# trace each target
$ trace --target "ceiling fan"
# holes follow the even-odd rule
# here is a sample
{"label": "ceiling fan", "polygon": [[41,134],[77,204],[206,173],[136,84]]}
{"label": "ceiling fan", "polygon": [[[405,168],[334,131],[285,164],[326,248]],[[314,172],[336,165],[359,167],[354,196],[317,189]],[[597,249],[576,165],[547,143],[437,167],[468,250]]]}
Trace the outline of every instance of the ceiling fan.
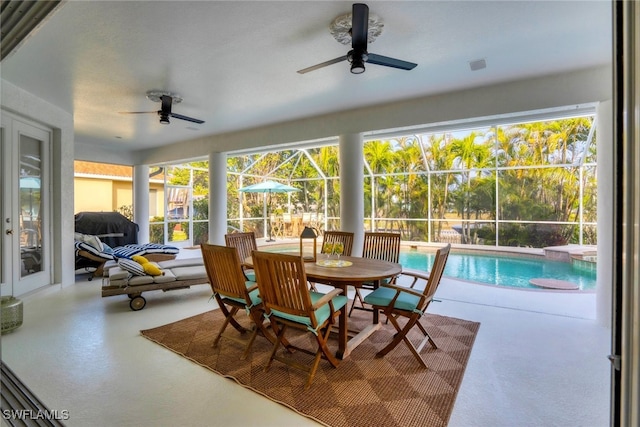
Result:
{"label": "ceiling fan", "polygon": [[147,99],[156,102],[161,102],[161,109],[157,111],[131,112],[124,112],[121,114],[140,114],[157,113],[160,117],[160,124],[170,124],[170,117],[187,121],[199,124],[204,124],[203,120],[198,119],[178,114],[172,112],[172,104],[176,104],[182,102],[182,98],[178,95],[167,92],[157,91],[151,91],[147,92]]}
{"label": "ceiling fan", "polygon": [[352,5],[352,22],[350,31],[352,44],[352,49],[346,55],[303,69],[296,72],[303,74],[316,70],[323,67],[347,60],[351,63],[351,73],[356,74],[362,74],[365,70],[364,62],[405,70],[410,70],[416,67],[417,64],[393,58],[367,52],[367,43],[369,19],[369,9],[366,4],[356,3]]}

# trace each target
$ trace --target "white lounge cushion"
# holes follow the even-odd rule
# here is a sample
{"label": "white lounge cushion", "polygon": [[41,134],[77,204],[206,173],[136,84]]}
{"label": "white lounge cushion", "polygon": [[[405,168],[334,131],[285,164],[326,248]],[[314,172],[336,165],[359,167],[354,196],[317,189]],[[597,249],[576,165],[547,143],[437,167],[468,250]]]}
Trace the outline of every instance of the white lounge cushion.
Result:
{"label": "white lounge cushion", "polygon": [[200,279],[207,280],[207,276],[206,271],[204,265],[200,266],[178,267],[171,269],[177,280],[185,280]]}
{"label": "white lounge cushion", "polygon": [[160,276],[155,276],[153,277],[154,281],[154,283],[165,283],[172,282],[176,280],[175,276],[171,270],[163,270],[164,274]]}
{"label": "white lounge cushion", "polygon": [[130,285],[128,286],[133,286],[149,284],[154,283],[154,276],[144,275],[142,276],[132,276],[129,280],[128,284]]}
{"label": "white lounge cushion", "polygon": [[162,261],[158,262],[159,267],[163,269],[170,269],[178,267],[203,266],[204,262],[202,258],[186,258],[184,259],[178,259]]}
{"label": "white lounge cushion", "polygon": [[113,267],[108,270],[108,273],[109,281],[113,283],[115,281],[124,280],[126,281],[129,277],[131,275],[128,271],[123,269],[119,267]]}

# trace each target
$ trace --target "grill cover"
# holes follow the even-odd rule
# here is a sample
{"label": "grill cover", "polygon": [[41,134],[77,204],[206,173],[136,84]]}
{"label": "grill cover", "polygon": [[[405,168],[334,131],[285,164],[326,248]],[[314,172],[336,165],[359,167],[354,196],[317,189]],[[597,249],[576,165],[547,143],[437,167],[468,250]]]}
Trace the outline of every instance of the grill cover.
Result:
{"label": "grill cover", "polygon": [[100,240],[113,248],[130,244],[138,244],[137,235],[139,227],[136,223],[129,220],[124,216],[117,212],[81,212],[75,215],[75,231],[79,233],[99,236]]}

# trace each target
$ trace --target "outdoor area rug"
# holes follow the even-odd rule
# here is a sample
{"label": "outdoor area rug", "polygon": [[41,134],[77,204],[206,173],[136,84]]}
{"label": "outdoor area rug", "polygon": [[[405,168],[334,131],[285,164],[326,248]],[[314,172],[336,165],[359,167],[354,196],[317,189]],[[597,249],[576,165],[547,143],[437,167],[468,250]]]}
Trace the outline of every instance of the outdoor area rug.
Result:
{"label": "outdoor area rug", "polygon": [[[329,426],[447,426],[480,323],[431,314],[423,316],[422,323],[440,348],[434,350],[428,343],[421,353],[429,368],[422,368],[403,342],[384,358],[375,358],[375,353],[390,341],[394,332],[393,326],[385,324],[361,344],[334,369],[326,360],[322,360],[310,389],[305,391],[306,373],[274,361],[268,373],[263,371],[273,346],[259,334],[246,361],[240,360],[243,351],[240,345],[223,337],[216,349],[212,347],[213,337],[224,319],[218,309],[152,329],[140,331],[143,336],[208,369],[314,420]],[[290,342],[315,350],[315,340],[299,331],[288,329],[287,336]],[[371,320],[371,313],[355,311],[349,322],[349,329],[361,327]],[[310,363],[312,357],[300,352],[290,354],[305,364]],[[238,315],[240,322],[249,325],[248,316]],[[414,342],[422,336],[418,328],[414,328]],[[226,333],[237,333],[230,325]],[[338,347],[334,340],[332,350]]]}

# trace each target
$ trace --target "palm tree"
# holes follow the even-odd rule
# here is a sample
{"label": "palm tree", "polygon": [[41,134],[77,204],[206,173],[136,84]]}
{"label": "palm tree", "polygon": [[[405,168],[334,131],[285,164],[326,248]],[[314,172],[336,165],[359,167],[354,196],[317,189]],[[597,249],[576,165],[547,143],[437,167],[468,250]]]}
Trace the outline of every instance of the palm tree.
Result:
{"label": "palm tree", "polygon": [[[371,188],[375,195],[381,195],[381,198],[376,198],[372,210],[372,214],[376,217],[382,217],[387,218],[389,215],[389,209],[391,202],[392,193],[388,189],[394,184],[394,179],[387,174],[392,167],[394,162],[394,155],[390,141],[385,141],[376,140],[366,142],[363,149],[365,159],[374,175],[375,188]],[[376,203],[380,200],[382,203]]]}
{"label": "palm tree", "polygon": [[[394,170],[403,173],[396,182],[399,184],[397,194],[401,194],[399,218],[417,218],[424,217],[426,213],[423,201],[418,197],[414,197],[420,181],[418,179],[419,174],[425,172],[425,165],[420,147],[420,140],[414,136],[406,137],[397,138],[397,149],[395,152],[396,162]],[[418,230],[414,222],[409,221],[405,221],[407,226],[400,225],[400,231],[406,230],[407,238],[412,241],[416,237],[425,237],[416,235]]]}
{"label": "palm tree", "polygon": [[[479,173],[477,169],[485,168],[493,163],[493,158],[491,154],[491,147],[480,133],[472,132],[462,139],[454,139],[449,147],[454,159],[453,163],[456,169],[461,169],[462,179],[466,182],[466,186],[463,197],[461,215],[462,213],[462,231],[463,243],[471,243],[470,222],[471,217],[470,202],[471,196],[471,184],[472,176]],[[477,170],[472,172],[472,168]]]}
{"label": "palm tree", "polygon": [[[427,167],[430,174],[427,178],[427,187],[430,180],[430,198],[428,188],[424,194],[431,205],[430,208],[432,212],[431,217],[438,220],[444,220],[448,209],[449,199],[449,191],[452,180],[452,174],[449,172],[439,172],[449,170],[453,161],[452,153],[447,149],[446,140],[446,135],[442,134],[431,134],[427,141],[422,141],[426,159]],[[443,221],[435,221],[433,230],[435,241],[440,241],[441,233],[443,225]]]}

